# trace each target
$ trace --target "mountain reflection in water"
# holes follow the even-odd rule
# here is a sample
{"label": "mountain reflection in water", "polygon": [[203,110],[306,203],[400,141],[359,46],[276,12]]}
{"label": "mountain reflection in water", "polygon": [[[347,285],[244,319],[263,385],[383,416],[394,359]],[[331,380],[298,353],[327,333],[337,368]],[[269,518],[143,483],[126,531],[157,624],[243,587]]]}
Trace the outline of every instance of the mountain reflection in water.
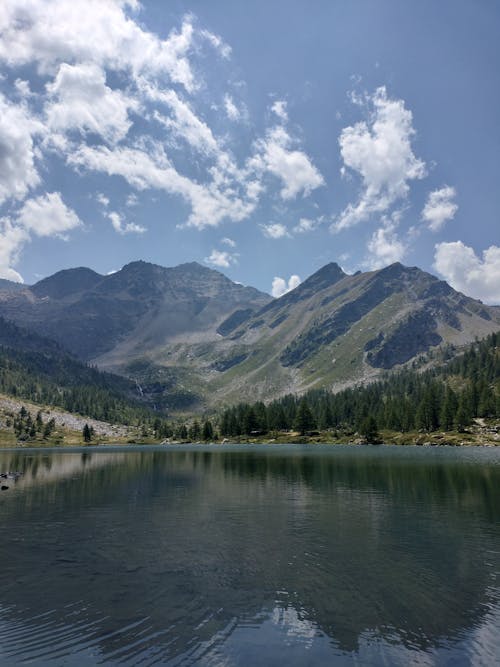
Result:
{"label": "mountain reflection in water", "polygon": [[500,569],[500,450],[464,449],[245,446],[224,447],[46,452],[0,452],[0,471],[19,470],[25,474],[1,496],[0,661],[14,665],[30,659],[38,665],[134,664],[265,665],[398,664],[421,661],[426,664],[492,664],[500,662],[498,573]]}

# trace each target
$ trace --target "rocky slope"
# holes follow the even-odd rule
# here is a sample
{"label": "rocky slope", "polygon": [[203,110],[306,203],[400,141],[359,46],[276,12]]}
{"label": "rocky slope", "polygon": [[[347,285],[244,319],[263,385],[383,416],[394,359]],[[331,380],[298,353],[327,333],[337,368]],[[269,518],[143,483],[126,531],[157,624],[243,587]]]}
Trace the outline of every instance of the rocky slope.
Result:
{"label": "rocky slope", "polygon": [[133,356],[175,340],[179,337],[200,340],[216,336],[217,326],[233,311],[240,308],[258,309],[269,301],[270,297],[253,288],[235,284],[220,273],[193,263],[167,268],[139,261],[128,264],[115,274],[102,276],[84,267],[62,271],[23,290],[0,292],[0,315],[56,340],[84,360],[90,360],[111,352],[115,364],[120,365]]}
{"label": "rocky slope", "polygon": [[267,305],[235,326],[227,322],[220,326],[226,337],[217,350],[218,365],[225,358],[227,367],[212,382],[214,395],[244,395],[244,388],[249,382],[257,393],[266,398],[288,391],[301,391],[314,387],[338,388],[374,378],[382,373],[416,361],[420,356],[448,343],[458,347],[500,329],[500,307],[488,307],[453,290],[448,284],[425,272],[396,263],[379,271],[346,275],[335,263],[325,266],[294,290]]}
{"label": "rocky slope", "polygon": [[458,347],[500,329],[500,308],[486,306],[455,291],[446,283],[417,268],[395,264],[377,271],[347,275],[334,263],[325,266],[280,300],[234,283],[220,273],[192,263],[168,269],[143,262],[133,262],[115,274],[103,277],[87,269],[76,269],[56,274],[32,287],[16,292],[0,292],[0,314],[57,340],[84,359],[91,360],[100,367],[127,375],[162,397],[181,396],[183,405],[209,406],[244,399],[269,398],[314,387],[337,388],[366,381],[386,372],[414,362],[446,343]]}

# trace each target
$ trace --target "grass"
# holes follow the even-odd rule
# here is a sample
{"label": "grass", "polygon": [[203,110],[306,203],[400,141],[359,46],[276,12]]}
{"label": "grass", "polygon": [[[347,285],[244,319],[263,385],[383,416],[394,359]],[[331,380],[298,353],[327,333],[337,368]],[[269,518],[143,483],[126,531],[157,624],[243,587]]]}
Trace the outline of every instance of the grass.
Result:
{"label": "grass", "polygon": [[[58,429],[49,437],[45,439],[38,435],[36,437],[21,441],[17,439],[13,431],[9,429],[0,429],[0,449],[13,448],[79,447],[87,445],[116,444],[127,444],[131,438],[100,436],[96,437],[89,443],[84,443],[81,431],[72,431],[68,429]],[[141,438],[136,438],[137,442],[142,442]]]}
{"label": "grass", "polygon": [[[86,445],[119,444],[159,444],[163,441],[149,437],[133,437],[111,438],[103,436],[97,437],[90,443],[85,443],[80,432],[60,429],[46,439],[40,437],[20,442],[10,430],[0,429],[0,448],[82,447]],[[484,445],[493,446],[500,446],[500,437],[486,437],[482,434],[470,431],[465,433],[451,432],[422,433],[416,432],[403,433],[383,430],[380,434],[379,442],[387,445],[406,446],[410,445],[431,446],[447,445],[452,446]],[[271,432],[263,436],[252,437],[242,436],[218,439],[218,444],[335,444],[363,445],[368,443],[357,433],[348,434],[334,431],[324,431],[317,435],[303,436],[296,432]],[[193,444],[205,444],[201,441]],[[185,440],[186,445],[192,441]]]}

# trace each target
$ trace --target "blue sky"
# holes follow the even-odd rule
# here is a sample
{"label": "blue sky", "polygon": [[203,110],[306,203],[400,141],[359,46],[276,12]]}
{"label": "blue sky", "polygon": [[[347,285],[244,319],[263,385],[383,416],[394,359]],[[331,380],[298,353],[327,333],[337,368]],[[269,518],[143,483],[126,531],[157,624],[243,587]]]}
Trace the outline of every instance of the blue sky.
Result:
{"label": "blue sky", "polygon": [[500,6],[496,0],[422,0],[415,2],[397,0],[235,1],[3,0],[0,10],[0,276],[31,283],[62,268],[85,265],[106,274],[138,258],[168,266],[195,260],[222,271],[234,280],[280,295],[329,261],[337,261],[347,272],[375,269],[397,261],[432,271],[466,294],[500,304],[499,121]]}

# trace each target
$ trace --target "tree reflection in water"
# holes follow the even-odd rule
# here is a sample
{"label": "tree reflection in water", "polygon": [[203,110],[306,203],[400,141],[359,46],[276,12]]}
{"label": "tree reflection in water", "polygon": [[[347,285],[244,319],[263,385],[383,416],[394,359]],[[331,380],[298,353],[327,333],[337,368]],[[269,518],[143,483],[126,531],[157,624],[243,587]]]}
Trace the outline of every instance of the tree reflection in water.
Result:
{"label": "tree reflection in water", "polygon": [[[500,544],[500,452],[481,450],[322,447],[250,447],[115,451],[0,454],[0,468],[25,470],[15,488],[1,496],[0,513],[3,528],[0,612],[1,657],[13,664],[29,657],[51,661],[64,655],[66,664],[139,660],[218,664],[230,655],[236,665],[260,658],[266,664],[282,664],[287,649],[290,664],[307,654],[314,664],[351,664],[365,655],[374,664],[402,664],[418,653],[459,655],[478,650],[486,663],[500,659],[500,642],[488,634],[490,621],[499,608],[498,576]],[[476,640],[481,629],[483,646]]]}

